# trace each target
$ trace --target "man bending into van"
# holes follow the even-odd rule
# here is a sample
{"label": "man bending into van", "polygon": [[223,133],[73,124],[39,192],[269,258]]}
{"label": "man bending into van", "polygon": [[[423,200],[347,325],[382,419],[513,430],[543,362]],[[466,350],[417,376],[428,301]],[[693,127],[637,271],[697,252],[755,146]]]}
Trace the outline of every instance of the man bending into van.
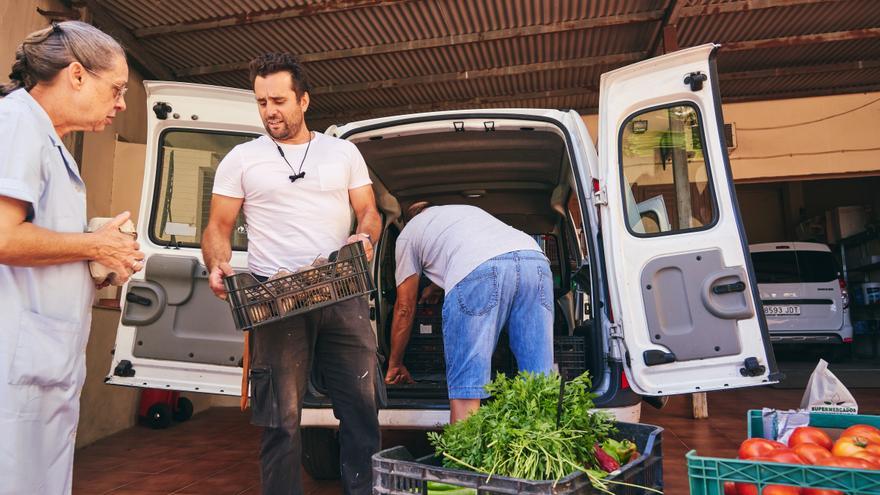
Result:
{"label": "man bending into van", "polygon": [[442,324],[451,423],[466,418],[479,407],[480,399],[488,397],[483,387],[491,380],[491,358],[503,327],[507,324],[510,345],[521,371],[549,373],[552,363],[553,289],[549,261],[532,237],[505,224],[480,208],[466,205],[433,206],[425,200],[411,205],[406,212],[407,223],[396,242],[396,272],[397,292],[392,327],[389,365],[385,379],[388,384],[413,383],[412,378],[402,361],[413,324],[420,276],[423,272],[432,283],[422,294],[422,300],[428,299],[437,288],[446,290],[442,311]]}

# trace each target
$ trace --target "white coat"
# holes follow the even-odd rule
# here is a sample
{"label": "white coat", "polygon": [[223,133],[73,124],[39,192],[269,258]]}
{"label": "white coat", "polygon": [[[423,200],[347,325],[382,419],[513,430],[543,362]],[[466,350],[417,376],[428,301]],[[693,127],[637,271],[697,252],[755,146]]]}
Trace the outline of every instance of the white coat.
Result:
{"label": "white coat", "polygon": [[[85,261],[44,267],[17,267],[0,264],[0,495],[71,493],[73,456],[79,412],[79,399],[85,376],[85,352],[90,326],[94,287]],[[0,101],[0,195],[24,201],[30,205],[27,221],[52,231],[83,233],[86,226],[85,188],[74,160],[57,135],[47,114],[25,90],[17,90]]]}

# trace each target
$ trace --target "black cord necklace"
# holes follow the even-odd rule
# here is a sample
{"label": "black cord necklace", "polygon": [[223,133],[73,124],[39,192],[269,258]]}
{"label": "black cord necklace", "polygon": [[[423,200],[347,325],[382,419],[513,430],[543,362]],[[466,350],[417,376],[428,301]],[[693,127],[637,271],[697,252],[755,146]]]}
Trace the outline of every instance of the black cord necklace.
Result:
{"label": "black cord necklace", "polygon": [[309,141],[307,142],[307,146],[297,171],[293,173],[293,168],[290,163],[287,159],[279,143],[272,139],[275,144],[280,155],[290,169],[293,174],[288,177],[291,183],[293,183],[297,180],[305,177],[305,173],[306,172],[302,171],[303,165],[309,150],[311,142],[313,138],[310,130],[309,137]]}

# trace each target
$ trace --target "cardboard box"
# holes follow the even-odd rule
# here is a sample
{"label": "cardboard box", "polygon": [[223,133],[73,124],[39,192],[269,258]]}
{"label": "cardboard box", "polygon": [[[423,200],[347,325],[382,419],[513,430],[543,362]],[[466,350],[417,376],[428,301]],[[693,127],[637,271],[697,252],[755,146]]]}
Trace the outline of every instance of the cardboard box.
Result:
{"label": "cardboard box", "polygon": [[826,211],[826,230],[829,243],[834,243],[865,231],[865,227],[868,221],[866,209],[862,206],[842,206]]}

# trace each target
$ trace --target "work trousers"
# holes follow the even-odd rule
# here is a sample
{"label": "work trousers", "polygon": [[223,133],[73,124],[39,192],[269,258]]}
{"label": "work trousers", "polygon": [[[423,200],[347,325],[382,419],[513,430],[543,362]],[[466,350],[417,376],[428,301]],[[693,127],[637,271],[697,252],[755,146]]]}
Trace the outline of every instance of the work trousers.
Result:
{"label": "work trousers", "polygon": [[376,391],[377,343],[369,321],[368,304],[365,297],[358,297],[256,329],[253,335],[252,388],[253,396],[253,424],[264,427],[260,452],[262,490],[265,495],[303,495],[301,472],[302,450],[300,424],[302,407],[312,366],[320,377],[324,388],[332,401],[333,413],[340,422],[340,451],[341,475],[345,494],[371,494],[371,457],[380,447]]}

